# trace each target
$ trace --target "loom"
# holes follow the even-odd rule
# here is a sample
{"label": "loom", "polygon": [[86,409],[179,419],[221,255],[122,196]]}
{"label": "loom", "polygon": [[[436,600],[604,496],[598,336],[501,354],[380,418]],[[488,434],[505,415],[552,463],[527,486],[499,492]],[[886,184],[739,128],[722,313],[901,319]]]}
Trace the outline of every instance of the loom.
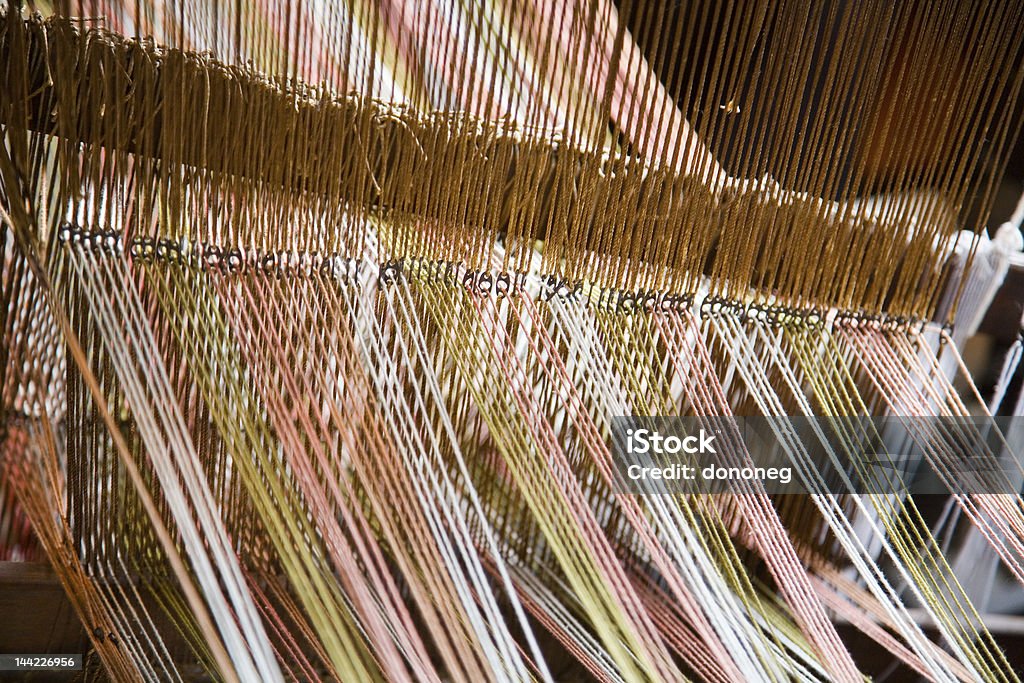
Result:
{"label": "loom", "polygon": [[[1024,6],[1010,2],[519,0],[172,1],[64,0],[0,3],[0,222],[3,226],[0,509],[0,602],[32,628],[0,630],[0,654],[79,655],[74,672],[50,670],[54,680],[178,681],[893,681],[1018,681],[1023,661],[992,608],[993,589],[1024,595],[1024,469],[1010,388],[1021,358],[1019,342],[1007,353],[991,396],[978,390],[961,351],[1020,258],[1022,209],[987,231],[997,190],[1021,127]],[[723,476],[713,489],[675,489],[662,479],[623,489],[621,424],[688,425],[717,437],[713,472],[790,472],[795,493],[754,476]],[[911,482],[925,475],[941,495],[914,493]],[[756,443],[737,424],[762,427]]]}

